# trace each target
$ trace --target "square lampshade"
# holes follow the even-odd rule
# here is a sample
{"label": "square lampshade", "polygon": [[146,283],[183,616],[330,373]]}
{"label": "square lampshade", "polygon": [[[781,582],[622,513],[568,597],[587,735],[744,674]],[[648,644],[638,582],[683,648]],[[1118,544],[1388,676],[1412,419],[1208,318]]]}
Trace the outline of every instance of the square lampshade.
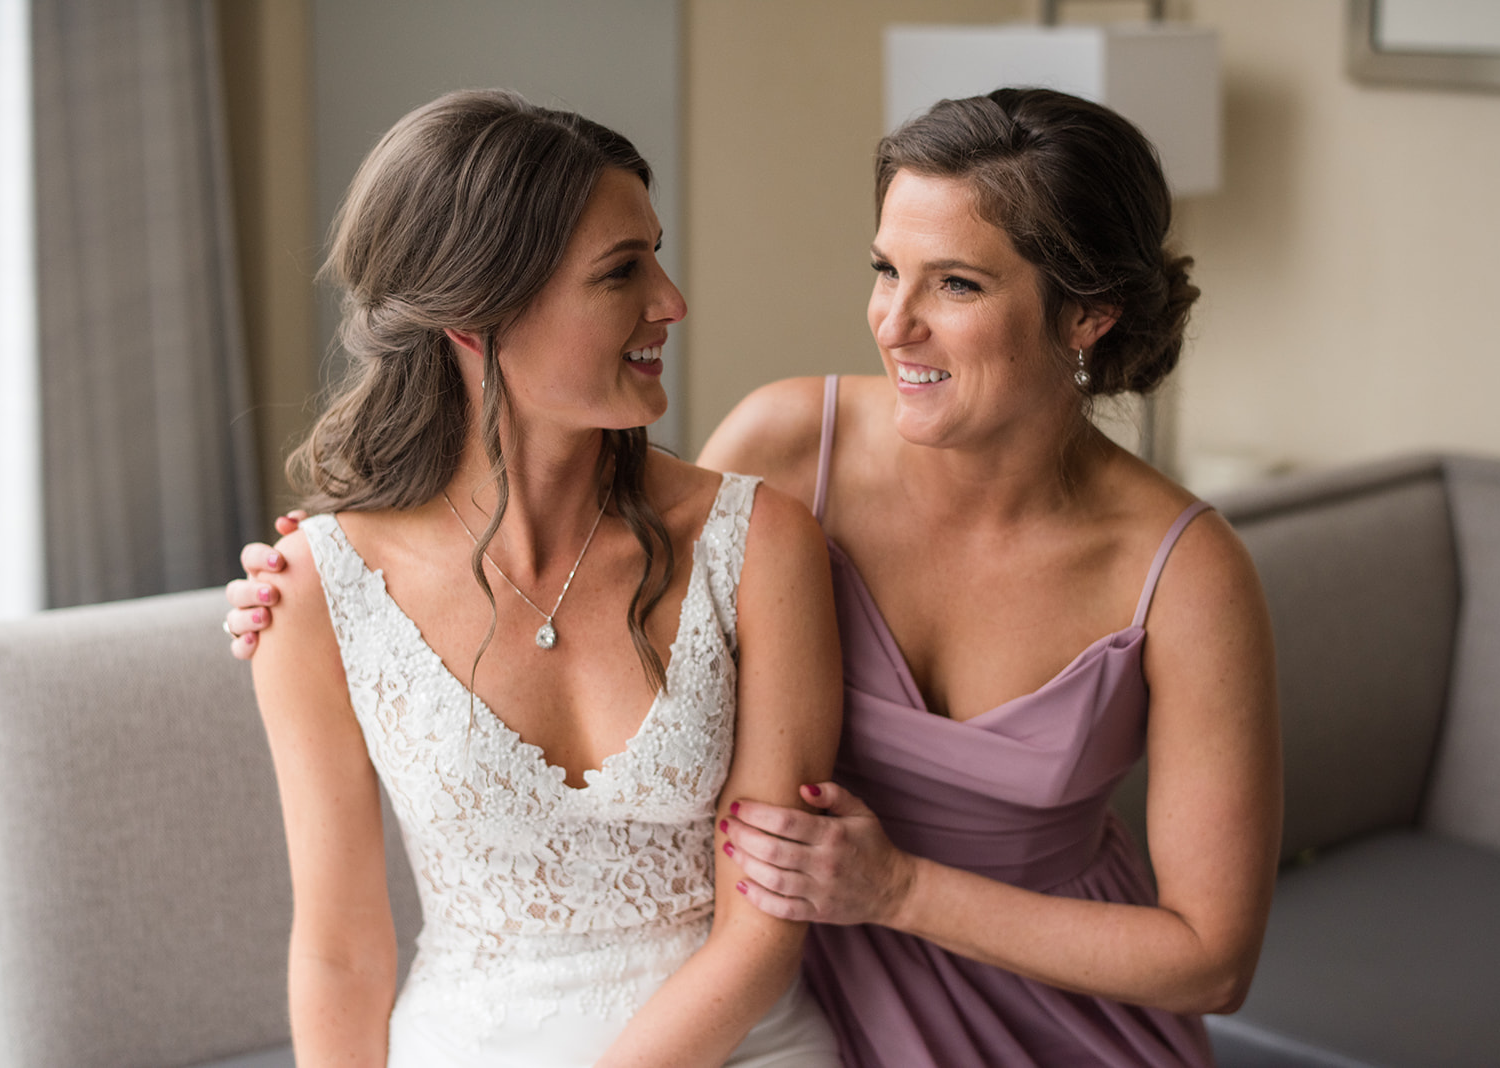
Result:
{"label": "square lampshade", "polygon": [[941,99],[980,95],[1001,87],[1039,86],[1055,89],[1109,106],[1136,124],[1157,147],[1171,191],[1179,197],[1210,193],[1219,187],[1221,168],[1221,98],[1216,36],[1212,30],[1162,23],[1101,25],[889,26],[885,35],[885,119],[888,132]]}

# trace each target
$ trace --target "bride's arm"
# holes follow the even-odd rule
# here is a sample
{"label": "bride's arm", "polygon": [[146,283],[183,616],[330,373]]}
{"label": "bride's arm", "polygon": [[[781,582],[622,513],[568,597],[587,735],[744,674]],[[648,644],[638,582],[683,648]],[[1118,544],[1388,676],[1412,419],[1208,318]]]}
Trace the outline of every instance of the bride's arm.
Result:
{"label": "bride's arm", "polygon": [[[796,806],[799,784],[823,780],[831,771],[840,724],[841,690],[840,659],[827,555],[819,529],[801,504],[762,486],[754,505],[738,601],[739,671],[735,751],[720,805],[740,796]],[[714,923],[708,940],[649,1000],[599,1062],[599,1068],[720,1065],[785,990],[799,967],[804,925],[776,919],[754,908],[737,888],[741,875],[723,851],[724,836],[715,832],[716,890]]]}
{"label": "bride's arm", "polygon": [[395,994],[397,953],[387,891],[378,783],[349,699],[342,663],[317,574],[303,535],[297,534],[277,545],[291,565],[280,581],[289,599],[277,610],[276,625],[266,630],[253,666],[256,692],[277,772],[295,897],[288,969],[292,1037],[299,1067],[321,1065],[385,1065],[388,1020]]}

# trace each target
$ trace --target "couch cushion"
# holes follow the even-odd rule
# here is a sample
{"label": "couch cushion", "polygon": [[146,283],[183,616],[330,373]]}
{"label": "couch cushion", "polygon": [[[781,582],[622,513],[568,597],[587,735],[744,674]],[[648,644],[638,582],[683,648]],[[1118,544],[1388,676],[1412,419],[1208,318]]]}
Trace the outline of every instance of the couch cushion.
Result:
{"label": "couch cushion", "polygon": [[1378,1065],[1261,1029],[1237,1016],[1207,1016],[1205,1020],[1217,1068],[1383,1068]]}
{"label": "couch cushion", "polygon": [[1286,776],[1285,857],[1375,830],[1415,824],[1444,708],[1458,608],[1458,582],[1442,467],[1436,460],[1422,459],[1275,481],[1222,502],[1221,506],[1252,554],[1268,598],[1276,640]]}
{"label": "couch cushion", "polygon": [[221,595],[195,593],[93,608],[66,609],[0,628],[0,915],[0,1043],[19,1064],[64,1066],[178,1065],[286,1041],[284,965],[291,897],[274,778],[246,669],[224,655]]}
{"label": "couch cushion", "polygon": [[[1232,1025],[1244,1035],[1287,1039],[1286,1048],[1334,1051],[1353,1061],[1398,1068],[1440,1068],[1500,1063],[1500,1015],[1495,1002],[1500,986],[1500,925],[1495,918],[1500,895],[1500,854],[1419,832],[1394,832],[1365,839],[1325,853],[1308,865],[1286,870],[1279,881],[1260,964],[1248,999]],[[1310,1065],[1330,1062],[1289,1057],[1273,1063]]]}
{"label": "couch cushion", "polygon": [[[292,901],[275,777],[246,666],[230,658],[219,626],[224,606],[221,591],[210,590],[50,612],[0,627],[0,1049],[0,1059],[37,1068],[174,1068],[273,1047],[287,1042],[285,966]],[[388,836],[398,928],[409,937],[415,925],[414,888],[394,833]]]}
{"label": "couch cushion", "polygon": [[1446,834],[1500,850],[1500,461],[1461,458],[1447,461],[1447,477],[1463,593],[1447,711],[1424,816],[1425,825]]}
{"label": "couch cushion", "polygon": [[289,1044],[242,1055],[198,1066],[196,1068],[296,1068],[292,1048]]}

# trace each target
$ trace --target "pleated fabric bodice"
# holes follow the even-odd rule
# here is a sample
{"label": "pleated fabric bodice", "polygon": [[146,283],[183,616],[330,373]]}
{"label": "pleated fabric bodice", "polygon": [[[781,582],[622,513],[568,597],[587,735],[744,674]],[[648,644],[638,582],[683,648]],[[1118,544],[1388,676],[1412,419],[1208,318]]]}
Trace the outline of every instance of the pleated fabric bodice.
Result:
{"label": "pleated fabric bodice", "polygon": [[[1108,806],[1112,792],[1142,754],[1150,702],[1142,667],[1146,617],[1158,578],[1182,529],[1208,506],[1196,501],[1170,525],[1146,576],[1132,625],[1095,641],[1043,687],[961,722],[930,713],[890,630],[854,563],[832,539],[829,544],[843,653],[845,724],[835,778],[876,811],[893,842],[904,851],[1030,890],[1099,901],[1154,905],[1154,890],[1138,850]],[[1088,1064],[1125,1068],[1212,1065],[1212,1057],[1200,1019],[1063,991],[951,953],[919,938],[877,926],[816,926],[809,936],[806,972],[838,1035],[848,1068],[959,1068],[995,1065],[1046,1068]],[[826,505],[837,383],[830,381],[825,399],[824,440],[814,512],[820,520]]]}

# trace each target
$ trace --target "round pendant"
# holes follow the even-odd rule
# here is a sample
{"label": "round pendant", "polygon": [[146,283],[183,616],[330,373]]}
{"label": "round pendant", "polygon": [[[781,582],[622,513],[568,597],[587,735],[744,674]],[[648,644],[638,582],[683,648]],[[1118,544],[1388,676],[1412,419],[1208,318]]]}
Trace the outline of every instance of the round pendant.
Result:
{"label": "round pendant", "polygon": [[547,621],[536,631],[535,642],[538,647],[545,650],[553,648],[557,640],[557,634],[551,622]]}

